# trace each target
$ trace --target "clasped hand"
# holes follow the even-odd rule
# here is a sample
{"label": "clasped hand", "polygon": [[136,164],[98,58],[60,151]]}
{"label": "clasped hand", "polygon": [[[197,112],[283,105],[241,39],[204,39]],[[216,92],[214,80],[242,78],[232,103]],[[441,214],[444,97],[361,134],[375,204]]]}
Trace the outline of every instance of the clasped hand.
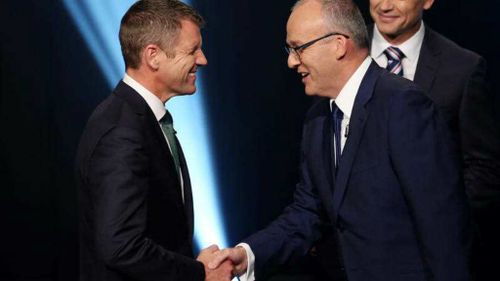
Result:
{"label": "clasped hand", "polygon": [[247,265],[247,257],[245,249],[242,247],[229,248],[220,250],[217,245],[211,245],[201,251],[197,259],[199,261],[204,264],[205,272],[205,281],[230,281],[233,277],[242,275],[246,271]]}

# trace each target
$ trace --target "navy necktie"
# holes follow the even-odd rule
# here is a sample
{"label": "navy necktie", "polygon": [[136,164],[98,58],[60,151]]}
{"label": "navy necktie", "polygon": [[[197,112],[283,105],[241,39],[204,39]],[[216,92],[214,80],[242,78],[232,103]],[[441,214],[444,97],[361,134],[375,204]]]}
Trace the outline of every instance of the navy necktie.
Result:
{"label": "navy necktie", "polygon": [[342,152],[341,145],[341,125],[343,118],[343,113],[333,101],[332,106],[333,128],[334,129],[335,149],[335,168],[337,169],[339,164],[341,153]]}
{"label": "navy necktie", "polygon": [[404,76],[402,64],[402,60],[405,56],[401,50],[399,48],[390,46],[383,52],[386,56],[388,61],[386,69],[390,72],[400,76]]}

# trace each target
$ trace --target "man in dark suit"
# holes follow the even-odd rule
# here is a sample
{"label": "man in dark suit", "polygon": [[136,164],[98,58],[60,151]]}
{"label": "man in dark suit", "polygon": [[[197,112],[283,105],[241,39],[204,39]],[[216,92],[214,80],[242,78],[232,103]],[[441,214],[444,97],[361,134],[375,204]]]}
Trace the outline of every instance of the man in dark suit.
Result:
{"label": "man in dark suit", "polygon": [[195,93],[196,68],[208,64],[201,48],[202,42],[200,30],[204,20],[192,8],[176,0],[143,0],[135,3],[122,18],[120,29],[120,41],[126,66],[126,73],[111,95],[98,106],[89,120],[79,146],[77,160],[77,177],[79,185],[80,267],[80,280],[96,281],[101,280],[190,280],[194,281],[211,280],[230,280],[232,267],[229,262],[217,270],[208,270],[207,263],[218,247],[212,246],[202,251],[196,261],[193,257],[193,207],[190,180],[184,156],[173,129],[172,118],[163,105],[171,98],[178,95]]}
{"label": "man in dark suit", "polygon": [[[460,144],[465,186],[474,217],[475,226],[479,228],[480,240],[476,240],[473,258],[477,274],[486,276],[485,271],[493,269],[493,264],[487,265],[492,262],[485,254],[491,250],[491,257],[496,256],[499,249],[492,251],[495,242],[484,239],[492,234],[496,212],[488,215],[486,211],[497,212],[500,208],[500,137],[498,133],[498,124],[494,120],[494,100],[492,93],[488,92],[485,79],[486,73],[486,64],[483,58],[468,50],[463,48],[423,24],[422,13],[432,7],[434,0],[408,0],[404,1],[386,0],[370,0],[370,13],[375,23],[371,29],[371,55],[381,67],[396,71],[388,60],[400,60],[401,67],[399,74],[413,81],[424,89],[429,98],[434,102],[451,129],[455,140]],[[388,49],[395,49],[401,58],[393,57]],[[490,221],[484,219],[485,215],[490,217]]]}
{"label": "man in dark suit", "polygon": [[307,254],[313,244],[321,235],[321,226],[329,221],[337,243],[331,250],[336,250],[339,265],[336,280],[362,281],[371,280],[434,280],[438,281],[467,280],[466,251],[467,208],[460,174],[458,151],[444,122],[432,103],[414,83],[383,70],[368,55],[367,31],[358,8],[349,0],[303,0],[295,5],[287,23],[288,65],[301,75],[306,94],[320,97],[309,110],[305,119],[301,148],[300,181],[297,185],[293,201],[278,218],[266,228],[246,239],[237,247],[220,251],[209,265],[212,269],[227,258],[233,261],[237,272],[249,281],[260,277],[269,265],[284,264]]}

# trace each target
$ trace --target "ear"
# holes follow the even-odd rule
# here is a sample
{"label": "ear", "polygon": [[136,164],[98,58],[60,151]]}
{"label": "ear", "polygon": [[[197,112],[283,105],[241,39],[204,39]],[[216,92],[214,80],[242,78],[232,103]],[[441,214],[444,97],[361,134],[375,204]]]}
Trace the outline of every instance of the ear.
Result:
{"label": "ear", "polygon": [[434,2],[434,0],[424,0],[423,6],[423,10],[429,10],[432,6]]}
{"label": "ear", "polygon": [[154,71],[158,70],[159,69],[160,61],[160,56],[161,56],[163,52],[158,46],[153,44],[149,44],[143,49],[142,56],[142,63],[149,68]]}
{"label": "ear", "polygon": [[347,51],[347,48],[348,40],[346,37],[342,36],[335,36],[334,39],[334,44],[336,47],[335,54],[335,58],[338,60],[342,58],[346,55]]}

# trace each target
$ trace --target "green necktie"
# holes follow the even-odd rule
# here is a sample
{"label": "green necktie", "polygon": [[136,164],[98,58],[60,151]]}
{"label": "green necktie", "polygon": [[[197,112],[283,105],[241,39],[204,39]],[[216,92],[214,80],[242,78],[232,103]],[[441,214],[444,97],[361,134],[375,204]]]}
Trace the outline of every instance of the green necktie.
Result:
{"label": "green necktie", "polygon": [[180,166],[180,162],[179,153],[175,136],[176,132],[173,127],[173,120],[171,115],[167,110],[165,114],[162,118],[161,118],[159,122],[161,126],[162,130],[167,138],[176,169],[176,171],[179,175]]}

